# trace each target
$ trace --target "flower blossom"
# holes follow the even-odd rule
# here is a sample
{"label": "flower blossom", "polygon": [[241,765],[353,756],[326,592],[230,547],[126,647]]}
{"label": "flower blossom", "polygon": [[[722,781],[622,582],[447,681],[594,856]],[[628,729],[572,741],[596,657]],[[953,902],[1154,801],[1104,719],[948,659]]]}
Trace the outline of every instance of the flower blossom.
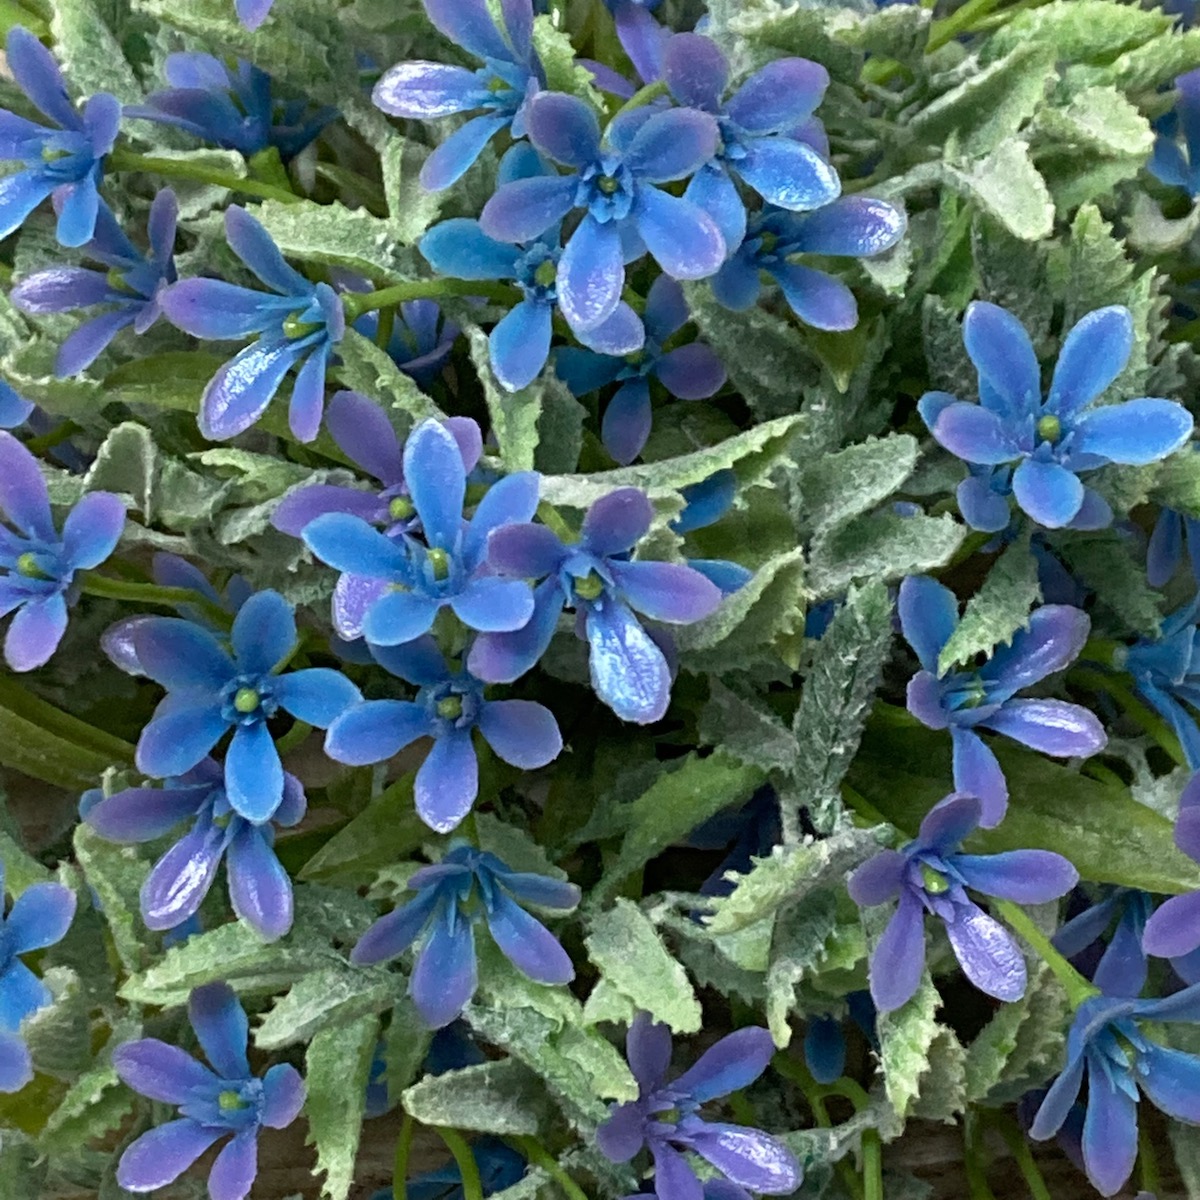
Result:
{"label": "flower blossom", "polygon": [[1200,115],[1200,70],[1193,70],[1177,78],[1174,83],[1179,95],[1174,110],[1157,123],[1158,133],[1148,165],[1149,172],[1166,185],[1181,188],[1194,200],[1200,193]]}
{"label": "flower blossom", "polygon": [[[395,311],[391,332],[383,349],[402,371],[413,379],[421,389],[428,390],[442,371],[460,331],[459,326],[447,318],[434,300],[419,299],[401,303]],[[378,312],[367,312],[354,321],[354,328],[372,341],[377,337],[380,318]]]}
{"label": "flower blossom", "polygon": [[[671,524],[672,531],[682,536],[710,526],[719,521],[732,507],[737,491],[737,477],[731,469],[723,469],[696,484],[683,487],[680,492],[686,502],[684,508]],[[726,595],[736,591],[748,582],[753,573],[741,564],[723,559],[696,558],[689,555],[686,559],[688,565],[707,577]]]}
{"label": "flower blossom", "polygon": [[7,382],[0,380],[0,429],[11,429],[23,423],[34,410],[34,405],[21,397]]}

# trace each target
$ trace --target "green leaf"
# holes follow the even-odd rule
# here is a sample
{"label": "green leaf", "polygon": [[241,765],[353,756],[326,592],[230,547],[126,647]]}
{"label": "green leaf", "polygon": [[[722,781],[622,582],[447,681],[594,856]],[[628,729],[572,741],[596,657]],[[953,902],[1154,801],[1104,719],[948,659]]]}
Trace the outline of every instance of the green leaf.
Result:
{"label": "green leaf", "polygon": [[439,414],[437,407],[397,365],[385,351],[354,329],[348,329],[339,349],[342,360],[341,374],[343,382],[350,388],[378,401],[401,416],[406,424]]}
{"label": "green leaf", "polygon": [[1093,533],[1076,533],[1072,536],[1055,538],[1052,545],[1062,556],[1071,572],[1086,586],[1097,594],[1098,599],[1116,615],[1121,635],[1131,632],[1144,637],[1157,638],[1162,617],[1160,594],[1149,586],[1141,562],[1135,561],[1128,541],[1115,531],[1107,530]]}
{"label": "green leaf", "polygon": [[539,378],[518,392],[510,392],[500,384],[491,368],[488,338],[477,326],[467,328],[471,357],[484,391],[493,432],[499,445],[500,458],[509,472],[532,470],[538,441],[544,384]]}
{"label": "green leaf", "polygon": [[1052,232],[1055,213],[1054,204],[1045,182],[1031,161],[1027,143],[1011,137],[997,146],[988,157],[965,168],[946,165],[944,169],[947,184],[980,207],[983,212],[997,220],[1018,238],[1032,242],[1047,237]]}
{"label": "green leaf", "polygon": [[926,1069],[920,1076],[918,1094],[911,1106],[910,1115],[915,1118],[953,1125],[957,1115],[966,1110],[967,1060],[966,1051],[953,1030],[940,1024],[928,1052]]}
{"label": "green leaf", "polygon": [[1023,45],[1034,43],[1054,48],[1060,61],[1071,63],[1108,62],[1115,56],[1152,40],[1172,27],[1172,19],[1160,11],[1146,10],[1105,0],[1057,0],[1031,11],[1017,12],[991,36],[985,47],[984,56],[991,61]]}
{"label": "green leaf", "polygon": [[144,93],[113,32],[102,18],[99,5],[93,0],[60,0],[52,8],[51,28],[55,55],[73,92],[85,98],[99,92],[109,92],[125,104],[142,103]]}
{"label": "green leaf", "polygon": [[305,1075],[307,1094],[305,1109],[309,1132],[308,1142],[317,1148],[317,1171],[325,1176],[321,1194],[329,1200],[346,1200],[354,1181],[354,1169],[365,1113],[367,1084],[379,1034],[379,1018],[369,1013],[346,1024],[322,1029],[315,1034],[305,1055]]}
{"label": "green leaf", "polygon": [[629,997],[637,1009],[645,1011],[677,1033],[695,1033],[702,1027],[702,1009],[683,968],[670,954],[654,926],[637,905],[628,899],[618,898],[612,908],[594,917],[585,943],[590,958],[607,982]]}
{"label": "green leaf", "polygon": [[906,1117],[920,1090],[920,1080],[926,1071],[932,1045],[942,1029],[934,1017],[942,1000],[926,970],[917,993],[902,1007],[890,1013],[879,1013],[877,1020],[877,1033],[880,1045],[879,1057],[887,1098],[900,1117]]}
{"label": "green leaf", "polygon": [[44,971],[43,980],[54,998],[51,1004],[36,1011],[25,1020],[21,1027],[21,1034],[29,1049],[37,1071],[68,1079],[86,1068],[91,1057],[90,1001],[77,973],[70,968],[55,966]]}
{"label": "green leaf", "polygon": [[798,750],[794,736],[784,724],[757,699],[735,693],[715,677],[710,680],[709,700],[701,711],[699,723],[699,737],[702,744],[721,748],[741,761],[764,771],[788,771],[794,766]]}
{"label": "green leaf", "polygon": [[1070,146],[1073,150],[1113,157],[1127,157],[1143,160],[1153,148],[1154,134],[1149,122],[1134,105],[1113,87],[1099,86],[1085,89],[1072,97],[1066,108],[1046,108],[1039,114],[1034,126],[1035,135]]}
{"label": "green leaf", "polygon": [[364,968],[342,965],[315,970],[303,977],[275,1002],[254,1031],[254,1042],[262,1050],[276,1050],[295,1043],[309,1041],[316,1031],[331,1025],[348,1023],[365,1015],[383,1012],[395,1004],[401,992],[402,978],[382,968]]}
{"label": "green leaf", "polygon": [[74,830],[74,846],[76,859],[87,881],[99,898],[118,958],[127,971],[135,972],[145,965],[149,955],[147,944],[148,936],[139,908],[140,891],[149,870],[147,863],[140,859],[133,848],[117,846],[102,839],[88,825],[80,823]]}
{"label": "green leaf", "polygon": [[381,167],[389,214],[387,222],[391,234],[402,246],[414,245],[437,219],[447,193],[429,191],[419,184],[420,171],[430,151],[428,147],[422,146],[392,130],[381,154]]}
{"label": "green leaf", "polygon": [[792,508],[800,529],[807,534],[821,533],[869,510],[896,492],[915,468],[918,452],[916,439],[906,434],[895,434],[882,438],[874,438],[803,464],[796,480]]}
{"label": "green leaf", "polygon": [[[1194,518],[1200,517],[1200,455],[1193,453],[1177,453],[1163,463],[1155,481],[1154,499],[1164,507]],[[1200,206],[1195,211],[1200,213]]]}
{"label": "green leaf", "polygon": [[405,1110],[421,1124],[509,1136],[537,1136],[545,1105],[543,1087],[537,1075],[515,1058],[506,1058],[426,1077],[403,1092],[402,1099]]}
{"label": "green leaf", "polygon": [[775,924],[771,949],[771,958],[766,981],[766,1017],[775,1043],[781,1050],[790,1044],[792,1031],[788,1018],[794,1006],[797,986],[822,957],[827,942],[837,924],[837,901],[830,890],[812,894],[803,905],[797,905],[780,914]]}
{"label": "green leaf", "polygon": [[567,33],[556,28],[550,15],[535,16],[533,31],[533,47],[545,71],[546,86],[549,90],[577,95],[600,113],[605,112],[603,98],[594,86],[592,73],[576,60],[576,51]]}

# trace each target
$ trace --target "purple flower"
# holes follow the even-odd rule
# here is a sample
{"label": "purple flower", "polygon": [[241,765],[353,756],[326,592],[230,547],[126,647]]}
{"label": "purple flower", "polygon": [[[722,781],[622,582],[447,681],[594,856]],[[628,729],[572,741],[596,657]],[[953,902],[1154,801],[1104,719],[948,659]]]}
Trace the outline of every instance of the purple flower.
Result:
{"label": "purple flower", "polygon": [[409,536],[395,541],[372,527],[362,516],[343,512],[326,513],[304,525],[302,538],[317,557],[344,574],[334,601],[333,623],[339,635],[350,640],[364,635],[370,643],[389,647],[414,640],[429,631],[439,610],[448,605],[465,625],[476,630],[507,631],[522,628],[534,609],[528,584],[486,574],[487,534],[502,524],[529,520],[537,505],[538,476],[531,472],[513,474],[491,486],[468,522],[462,518],[466,481],[462,452],[452,433],[432,418],[417,426],[405,442],[402,473],[424,540]]}
{"label": "purple flower", "polygon": [[383,962],[403,953],[427,930],[412,971],[409,990],[422,1018],[434,1029],[453,1022],[474,993],[477,983],[474,925],[482,916],[496,945],[519,971],[534,981],[549,985],[565,985],[575,977],[572,962],[552,933],[521,907],[521,902],[552,910],[570,911],[579,903],[580,891],[575,885],[545,876],[513,871],[494,856],[464,844],[451,849],[439,863],[419,869],[409,880],[409,887],[418,893],[414,899],[375,922],[357,943],[350,958],[359,965]]}
{"label": "purple flower", "polygon": [[[507,390],[517,391],[531,383],[543,369],[550,351],[553,314],[557,304],[557,268],[562,254],[558,222],[533,240],[515,246],[484,235],[478,221],[456,217],[435,226],[420,240],[419,249],[438,274],[465,279],[506,279],[514,281],[524,296],[496,325],[489,336],[489,356],[496,377]],[[591,348],[611,354],[631,353],[642,347],[645,334],[637,314],[621,300],[610,317],[579,339]],[[558,177],[545,169],[537,152],[526,143],[512,147],[501,161],[499,185],[520,179]]]}
{"label": "purple flower", "polygon": [[[1141,695],[1166,719],[1179,739],[1189,766],[1194,771],[1200,771],[1200,731],[1188,706],[1200,708],[1200,628],[1197,624],[1200,602],[1199,598],[1162,621],[1159,638],[1141,639],[1132,646],[1119,648],[1113,655],[1113,665],[1128,672]],[[1200,856],[1200,834],[1196,842],[1197,856]]]}
{"label": "purple flower", "polygon": [[687,625],[710,615],[722,601],[719,589],[698,571],[679,563],[629,561],[630,551],[648,532],[654,512],[647,496],[637,488],[623,488],[602,497],[586,513],[579,542],[566,546],[548,527],[532,524],[515,524],[494,532],[489,543],[489,563],[499,574],[543,581],[535,588],[533,615],[516,633],[484,634],[473,643],[467,667],[476,677],[492,682],[510,682],[531,669],[549,645],[564,606],[576,610],[589,646],[591,684],[601,699],[622,719],[646,725],[663,717],[670,702],[671,672],[664,652],[634,615],[635,610],[654,620]]}
{"label": "purple flower", "polygon": [[647,84],[662,77],[665,50],[672,32],[653,18],[651,12],[659,6],[659,0],[603,0],[613,16],[618,39],[641,79]]}
{"label": "purple flower", "polygon": [[[1200,70],[1193,70],[1177,78],[1174,83],[1179,95],[1174,111],[1158,123],[1158,134],[1148,166],[1149,171],[1165,185],[1182,188],[1192,199],[1200,194]],[[1182,147],[1179,138],[1180,131],[1184,137]]]}
{"label": "purple flower", "polygon": [[103,837],[118,843],[143,843],[165,836],[186,820],[192,821],[191,829],[157,860],[141,890],[141,913],[148,928],[158,931],[174,930],[195,915],[212,886],[223,858],[226,863],[230,899],[235,913],[268,939],[280,938],[292,927],[293,901],[291,881],[274,852],[274,825],[288,827],[297,824],[307,810],[302,784],[290,774],[284,774],[283,799],[268,822],[251,823],[233,809],[226,794],[222,768],[210,759],[206,759],[180,778],[167,780],[164,788],[127,788],[88,807],[84,820]]}
{"label": "purple flower", "polygon": [[965,890],[1026,904],[1044,903],[1066,894],[1078,880],[1078,872],[1064,857],[1050,851],[1020,850],[985,856],[961,853],[959,846],[980,824],[982,805],[978,798],[956,793],[940,801],[923,820],[917,839],[900,850],[884,850],[858,868],[849,879],[849,894],[860,907],[900,900],[872,956],[869,975],[871,995],[880,1012],[891,1012],[906,1003],[918,989],[925,964],[924,914],[931,913],[944,924],[952,949],[968,980],[986,994],[1006,1002],[1021,998],[1026,988],[1026,965],[1021,949],[1005,928],[978,907]]}
{"label": "purple flower", "polygon": [[474,804],[478,791],[478,766],[472,736],[476,728],[500,759],[527,771],[543,767],[557,757],[562,748],[562,738],[552,713],[540,703],[522,700],[485,700],[483,683],[464,671],[452,671],[430,635],[399,646],[372,648],[375,659],[391,673],[420,687],[415,701],[388,699],[370,700],[346,710],[328,729],[324,750],[334,760],[356,766],[386,761],[420,737],[432,738],[433,745],[417,773],[415,785],[416,808],[423,821],[439,833],[447,833],[460,823]]}
{"label": "purple flower", "polygon": [[779,285],[790,308],[801,321],[819,330],[842,331],[854,328],[858,319],[857,301],[844,282],[822,270],[794,261],[798,255],[810,254],[838,257],[871,257],[892,248],[903,236],[906,226],[904,213],[885,201],[858,196],[842,197],[808,213],[795,213],[776,208],[766,208],[751,219],[744,241],[712,280],[713,295],[724,307],[740,311],[757,303],[761,290],[760,273],[764,272]]}
{"label": "purple flower", "polygon": [[[726,469],[717,472],[699,483],[685,487],[680,491],[686,503],[679,515],[671,524],[671,530],[682,536],[714,524],[724,516],[732,506],[737,490],[737,480],[734,471]],[[725,594],[730,594],[745,585],[754,574],[741,564],[721,559],[700,559],[688,556],[686,561],[691,567],[707,577]]]}
{"label": "purple flower", "polygon": [[1105,1197],[1117,1193],[1129,1178],[1137,1155],[1139,1088],[1153,1104],[1170,1117],[1192,1125],[1200,1124],[1200,1058],[1160,1045],[1139,1022],[1200,1022],[1200,987],[1192,987],[1163,999],[1149,1000],[1104,996],[1089,997],[1079,1007],[1068,1035],[1066,1067],[1049,1089],[1029,1132],[1038,1141],[1053,1137],[1067,1120],[1086,1076],[1088,1087],[1082,1142],[1083,1163],[1090,1181]]}
{"label": "purple flower", "polygon": [[252,31],[258,29],[266,19],[272,8],[274,0],[235,0],[235,10],[239,20],[244,27]]}
{"label": "purple flower", "polygon": [[[431,386],[443,369],[460,331],[459,326],[445,317],[437,303],[426,298],[402,303],[395,312],[395,318],[384,350],[404,373],[408,375],[425,391]],[[379,328],[379,313],[370,311],[354,322],[354,329],[375,341]]]}
{"label": "purple flower", "polygon": [[[1088,970],[1082,962],[1075,964],[1106,995],[1137,997],[1145,985],[1148,973],[1147,957],[1142,942],[1145,928],[1153,907],[1152,899],[1147,893],[1128,888],[1119,887],[1110,889],[1102,898],[1079,913],[1060,927],[1053,937],[1054,946],[1070,960],[1090,959],[1095,966]],[[1099,942],[1115,918],[1116,922],[1111,938],[1098,958],[1094,957]]]}
{"label": "purple flower", "polygon": [[775,1046],[766,1028],[744,1027],[718,1041],[682,1076],[667,1082],[672,1049],[669,1029],[640,1012],[629,1030],[626,1043],[628,1062],[640,1089],[638,1100],[612,1106],[608,1119],[597,1128],[597,1144],[602,1153],[614,1162],[628,1162],[645,1146],[654,1161],[657,1200],[699,1200],[702,1186],[684,1155],[692,1151],[711,1165],[736,1189],[728,1193],[730,1200],[749,1191],[771,1195],[787,1195],[798,1189],[804,1175],[794,1155],[780,1141],[761,1130],[706,1120],[698,1114],[702,1104],[748,1087],[768,1068]]}
{"label": "purple flower", "polygon": [[702,342],[691,342],[666,351],[665,344],[688,322],[689,314],[682,290],[676,281],[665,275],[657,277],[648,294],[644,316],[646,339],[643,347],[623,357],[569,347],[557,352],[556,370],[577,397],[616,382],[620,386],[606,407],[601,430],[603,443],[615,460],[625,466],[641,453],[650,432],[652,418],[650,380],[656,378],[669,394],[684,400],[708,399],[725,383],[726,373],[716,354]]}
{"label": "purple flower", "polygon": [[167,55],[163,69],[170,88],[149,94],[144,105],[126,107],[124,115],[180,128],[204,141],[239,152],[248,159],[273,147],[286,162],[305,148],[338,113],[332,106],[314,110],[306,99],[282,101],[273,96],[273,81],[266,72],[239,58],[234,69],[215,57],[204,53],[177,52]]}
{"label": "purple flower", "polygon": [[979,670],[952,670],[939,675],[938,658],[958,624],[958,606],[954,593],[928,576],[905,578],[899,592],[899,616],[903,633],[923,667],[907,684],[908,710],[930,729],[951,729],[954,788],[980,798],[985,828],[997,825],[1006,811],[1009,791],[998,761],[976,731],[981,728],[1010,737],[1033,749],[1059,757],[1087,757],[1104,748],[1108,739],[1094,714],[1079,705],[1055,699],[1017,699],[1016,693],[1065,668],[1078,656],[1088,636],[1090,621],[1083,611],[1062,605],[1044,605],[1032,613],[1026,628],[1017,632],[1007,646],[999,647]]}
{"label": "purple flower", "polygon": [[491,138],[507,128],[515,139],[525,136],[529,109],[528,102],[545,80],[532,44],[533,13],[531,0],[506,0],[501,9],[501,24],[496,24],[485,0],[422,0],[430,20],[441,33],[484,63],[475,71],[459,66],[427,61],[402,62],[388,69],[376,85],[372,95],[375,105],[390,115],[426,121],[460,113],[478,113],[436,147],[421,169],[420,182],[427,190],[440,191],[453,185],[476,160]]}
{"label": "purple flower", "polygon": [[23,399],[8,383],[0,379],[0,429],[7,429],[14,428],[24,422],[34,410],[33,404]]}
{"label": "purple flower", "polygon": [[568,175],[520,179],[503,185],[485,205],[479,221],[485,234],[502,242],[527,243],[575,210],[583,216],[568,240],[555,274],[558,306],[572,329],[586,334],[606,322],[618,308],[625,279],[625,265],[647,250],[669,276],[683,280],[711,276],[725,258],[725,242],[715,222],[693,202],[674,196],[657,185],[689,177],[715,153],[719,134],[713,116],[693,110],[636,109],[611,121],[602,144],[597,116],[583,101],[573,96],[545,91],[532,98],[527,109],[528,136],[538,150],[571,169]]}
{"label": "purple flower", "polygon": [[111,211],[103,207],[97,215],[94,237],[84,249],[86,255],[107,267],[107,271],[61,265],[42,270],[21,280],[11,291],[11,300],[21,311],[36,315],[65,312],[104,305],[106,311],[77,327],[60,346],[55,369],[60,378],[78,374],[90,366],[121,329],[131,325],[138,335],[145,333],[161,315],[159,300],[162,289],[176,281],[174,250],[178,207],[175,195],[169,188],[158,193],[150,209],[147,228],[150,250],[148,256],[136,249],[121,229]]}
{"label": "purple flower", "polygon": [[[1183,406],[1171,400],[1141,398],[1108,405],[1094,405],[1124,368],[1134,343],[1130,311],[1120,305],[1096,310],[1082,317],[1065,338],[1047,397],[1043,402],[1039,366],[1028,334],[1014,315],[991,303],[973,302],[967,311],[962,330],[967,351],[978,372],[981,404],[967,403],[945,392],[927,392],[919,402],[920,412],[935,439],[955,456],[981,466],[1017,463],[1011,482],[1017,505],[1031,518],[1047,528],[1102,528],[1111,523],[1112,513],[1105,499],[1080,481],[1078,474],[1111,463],[1143,465],[1158,461],[1184,445],[1192,434],[1193,418]],[[966,481],[959,489],[959,504],[967,523],[974,525],[974,497]]]}
{"label": "purple flower", "polygon": [[291,607],[277,592],[268,590],[254,594],[239,610],[231,631],[232,656],[215,634],[191,621],[168,617],[147,619],[133,633],[137,658],[144,672],[168,691],[139,737],[136,754],[137,768],[150,777],[168,779],[184,775],[200,764],[229,728],[234,730],[225,761],[225,787],[231,809],[252,824],[269,821],[284,800],[286,778],[267,722],[281,710],[310,725],[323,729],[360,697],[358,690],[342,673],[324,667],[281,673],[297,644],[297,628]]}
{"label": "purple flower", "polygon": [[683,33],[670,38],[663,54],[663,76],[674,99],[682,105],[710,113],[717,119],[720,139],[715,155],[690,181],[685,196],[709,213],[720,227],[730,254],[740,245],[746,233],[746,211],[734,178],[740,178],[768,202],[782,209],[801,213],[826,206],[841,194],[841,182],[831,163],[796,133],[803,130],[822,99],[830,80],[825,68],[806,59],[780,58],[752,73],[727,100],[722,100],[730,79],[730,63],[717,44],[703,35]]}
{"label": "purple flower", "polygon": [[299,1072],[288,1063],[275,1064],[260,1078],[252,1075],[247,1057],[248,1019],[232,990],[224,983],[215,983],[193,990],[188,1003],[189,1020],[211,1069],[177,1047],[151,1037],[123,1044],[113,1054],[113,1065],[124,1084],[154,1101],[178,1106],[180,1116],[139,1136],[123,1153],[117,1168],[117,1181],[123,1189],[136,1192],[152,1191],[170,1184],[216,1142],[232,1134],[215,1159],[208,1179],[211,1200],[245,1200],[257,1173],[257,1145],[260,1128],[284,1129],[296,1119],[305,1101],[305,1087]]}
{"label": "purple flower", "polygon": [[256,340],[218,370],[202,396],[199,417],[200,432],[210,440],[226,440],[248,429],[261,417],[292,365],[299,365],[290,401],[289,426],[296,437],[305,442],[315,439],[322,419],[326,371],[333,349],[345,333],[345,315],[341,300],[328,284],[310,282],[288,265],[265,229],[245,209],[235,206],[225,212],[225,229],[230,248],[253,273],[277,295],[207,277],[182,280],[164,291],[160,303],[170,322],[198,338],[226,340],[259,335]]}
{"label": "purple flower", "polygon": [[49,989],[19,957],[55,944],[66,934],[75,913],[76,899],[74,892],[58,883],[40,883],[29,886],[15,899],[7,916],[3,916],[4,864],[0,858],[0,1092],[16,1092],[33,1079],[33,1069],[29,1051],[19,1035],[21,1024],[30,1015],[51,1003],[53,998]]}
{"label": "purple flower", "polygon": [[8,237],[45,198],[54,195],[59,202],[57,238],[65,246],[81,246],[92,238],[102,202],[98,190],[104,157],[113,148],[121,117],[121,106],[114,96],[101,92],[88,100],[80,114],[71,102],[55,60],[32,33],[18,25],[9,30],[5,53],[10,73],[30,101],[57,128],[50,128],[0,109],[0,158],[23,163],[25,168],[5,177],[0,188],[0,237]]}
{"label": "purple flower", "polygon": [[1161,588],[1171,581],[1176,573],[1183,555],[1185,542],[1193,576],[1200,583],[1200,520],[1165,508],[1160,511],[1149,541],[1146,558],[1147,580],[1152,587]]}
{"label": "purple flower", "polygon": [[117,496],[103,491],[84,495],[68,515],[59,534],[54,525],[47,487],[35,457],[8,432],[0,432],[0,512],[9,524],[0,524],[0,617],[15,612],[4,643],[5,660],[14,671],[30,671],[45,664],[57,649],[67,625],[68,605],[75,602],[76,590],[72,587],[76,572],[96,567],[111,555],[125,526],[125,508]]}

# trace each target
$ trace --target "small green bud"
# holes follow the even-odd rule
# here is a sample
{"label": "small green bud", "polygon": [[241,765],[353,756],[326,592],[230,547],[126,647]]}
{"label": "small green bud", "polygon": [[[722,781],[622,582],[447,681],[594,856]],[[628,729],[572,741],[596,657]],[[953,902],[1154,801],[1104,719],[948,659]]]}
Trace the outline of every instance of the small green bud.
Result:
{"label": "small green bud", "polygon": [[589,601],[597,599],[602,593],[604,589],[603,580],[594,572],[590,572],[586,577],[576,580],[574,584],[575,593],[582,599]]}
{"label": "small green bud", "polygon": [[923,863],[921,867],[922,884],[926,892],[933,895],[941,895],[949,890],[950,885],[947,879],[928,865]]}
{"label": "small green bud", "polygon": [[612,176],[604,175],[598,178],[596,185],[599,191],[606,196],[614,195],[619,189],[620,185],[618,180]]}
{"label": "small green bud", "polygon": [[246,1106],[237,1092],[232,1090],[226,1090],[218,1094],[218,1106],[221,1111],[226,1112],[238,1111]]}
{"label": "small green bud", "polygon": [[451,695],[439,701],[437,705],[437,713],[440,718],[447,720],[458,720],[462,715],[463,708],[461,696]]}
{"label": "small green bud", "polygon": [[248,687],[243,687],[238,689],[234,697],[233,706],[237,712],[248,715],[253,712],[260,706],[261,698],[259,694],[255,689]]}
{"label": "small green bud", "polygon": [[1058,441],[1062,435],[1062,425],[1060,420],[1056,415],[1046,414],[1038,420],[1036,428],[1037,434],[1040,439],[1047,442],[1054,443]]}
{"label": "small green bud", "polygon": [[27,578],[45,580],[51,578],[39,566],[36,555],[31,552],[24,552],[17,558],[16,569],[18,574]]}
{"label": "small green bud", "polygon": [[450,567],[450,555],[443,549],[434,547],[428,551],[428,559],[431,565],[434,579],[440,581],[448,578]]}
{"label": "small green bud", "polygon": [[304,337],[322,328],[321,324],[312,322],[305,322],[296,314],[291,314],[283,321],[282,330],[286,337],[293,340]]}
{"label": "small green bud", "polygon": [[534,280],[539,287],[548,288],[555,284],[557,275],[557,268],[554,262],[548,259],[538,265],[534,273]]}
{"label": "small green bud", "polygon": [[395,521],[406,520],[414,515],[415,509],[411,499],[405,496],[395,496],[389,503],[389,516]]}

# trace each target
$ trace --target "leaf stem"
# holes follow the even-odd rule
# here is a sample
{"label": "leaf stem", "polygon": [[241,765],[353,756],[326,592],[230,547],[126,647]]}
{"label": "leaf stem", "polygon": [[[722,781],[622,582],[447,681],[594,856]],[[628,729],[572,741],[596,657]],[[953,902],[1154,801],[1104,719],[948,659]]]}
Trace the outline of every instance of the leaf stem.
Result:
{"label": "leaf stem", "polygon": [[143,155],[118,147],[109,154],[107,166],[110,171],[140,171],[162,175],[171,178],[189,179],[222,187],[254,197],[277,200],[284,203],[299,203],[305,199],[290,191],[262,181],[241,177],[229,171],[188,160]]}
{"label": "leaf stem", "polygon": [[960,35],[971,31],[976,22],[991,13],[1003,0],[968,0],[960,8],[946,17],[933,23],[925,52],[933,53]]}
{"label": "leaf stem", "polygon": [[1053,1200],[1041,1172],[1034,1159],[1027,1139],[1011,1116],[996,1111],[990,1121],[1003,1138],[1026,1181],[1032,1200]]}
{"label": "leaf stem", "polygon": [[668,89],[666,81],[661,79],[644,86],[627,99],[613,114],[611,119],[615,120],[623,115],[647,104],[667,93]]}
{"label": "leaf stem", "polygon": [[529,1136],[513,1137],[513,1142],[530,1163],[541,1168],[556,1181],[569,1200],[588,1200],[587,1195],[571,1176],[559,1163],[535,1138]]}
{"label": "leaf stem", "polygon": [[1144,730],[1177,765],[1190,766],[1179,740],[1167,724],[1148,706],[1141,701],[1128,686],[1111,674],[1088,668],[1077,668],[1071,671],[1071,677],[1083,686],[1106,692],[1119,703],[1124,712]]}
{"label": "leaf stem", "polygon": [[393,1192],[395,1197],[405,1197],[407,1193],[408,1166],[415,1128],[415,1121],[406,1111],[403,1116],[395,1150],[393,1169]]}
{"label": "leaf stem", "polygon": [[469,1145],[459,1132],[448,1128],[435,1126],[436,1131],[452,1154],[458,1166],[462,1180],[463,1200],[483,1200],[482,1184],[477,1162]]}
{"label": "leaf stem", "polygon": [[1013,931],[1023,938],[1046,964],[1062,985],[1073,1008],[1078,1008],[1086,999],[1099,994],[1099,990],[1086,980],[1053,945],[1049,938],[1037,927],[1024,909],[1011,900],[992,899],[991,906]]}
{"label": "leaf stem", "polygon": [[1138,1163],[1141,1188],[1153,1196],[1159,1195],[1161,1183],[1157,1153],[1153,1137],[1144,1120],[1139,1128],[1138,1147]]}
{"label": "leaf stem", "polygon": [[173,587],[116,579],[109,576],[90,573],[83,577],[80,588],[84,594],[141,604],[175,608],[185,604],[201,608],[206,615],[223,627],[228,627],[231,622],[230,615],[202,594],[189,588]]}
{"label": "leaf stem", "polygon": [[982,1159],[982,1129],[977,1115],[968,1108],[963,1124],[964,1156],[964,1169],[969,1190],[970,1200],[997,1200],[986,1179],[986,1166]]}
{"label": "leaf stem", "polygon": [[498,282],[439,278],[435,280],[424,280],[405,282],[367,293],[349,292],[342,296],[347,321],[352,323],[367,312],[394,306],[410,300],[456,296],[480,297],[502,303],[510,302],[518,294],[511,285]]}

